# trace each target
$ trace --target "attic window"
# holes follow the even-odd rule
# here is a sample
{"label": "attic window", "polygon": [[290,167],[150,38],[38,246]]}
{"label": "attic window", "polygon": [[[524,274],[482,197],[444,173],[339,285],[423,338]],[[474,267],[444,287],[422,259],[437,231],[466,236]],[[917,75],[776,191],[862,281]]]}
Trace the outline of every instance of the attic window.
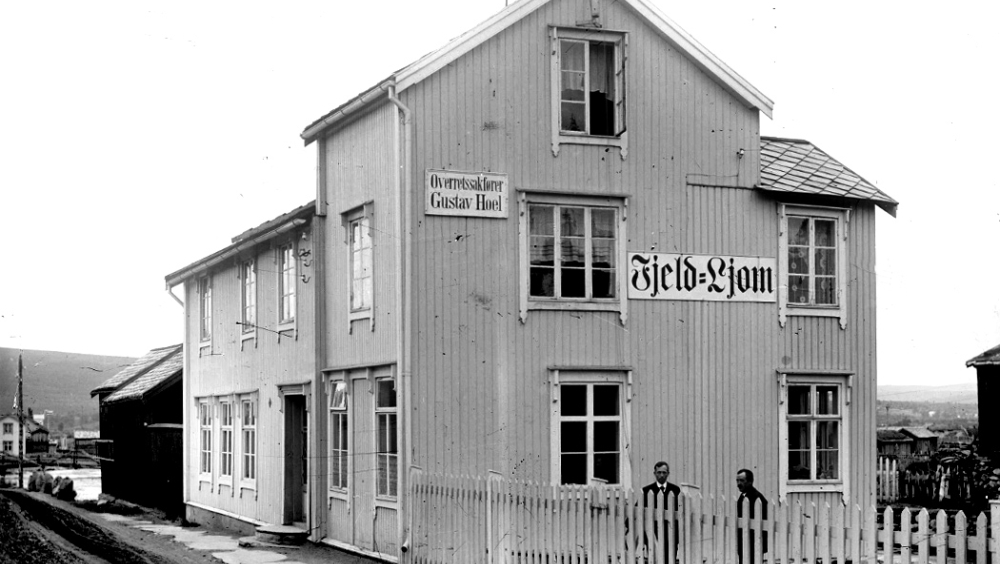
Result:
{"label": "attic window", "polygon": [[553,117],[553,154],[557,157],[561,144],[607,145],[620,147],[624,159],[627,148],[626,129],[625,83],[627,35],[623,33],[582,29],[551,28],[553,93],[552,111]]}

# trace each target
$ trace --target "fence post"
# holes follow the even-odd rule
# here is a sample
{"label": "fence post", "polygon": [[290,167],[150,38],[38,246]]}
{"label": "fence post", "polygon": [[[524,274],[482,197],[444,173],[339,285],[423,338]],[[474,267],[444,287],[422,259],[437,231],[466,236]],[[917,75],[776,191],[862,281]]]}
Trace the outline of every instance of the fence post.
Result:
{"label": "fence post", "polygon": [[991,555],[991,562],[994,564],[1000,564],[1000,499],[990,500],[990,528],[989,551]]}

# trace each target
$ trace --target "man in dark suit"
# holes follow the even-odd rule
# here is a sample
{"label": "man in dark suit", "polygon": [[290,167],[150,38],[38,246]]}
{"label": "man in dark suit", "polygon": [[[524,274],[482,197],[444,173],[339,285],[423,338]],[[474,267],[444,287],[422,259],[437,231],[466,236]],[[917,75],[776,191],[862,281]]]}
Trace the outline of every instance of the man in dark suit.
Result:
{"label": "man in dark suit", "polygon": [[[654,473],[655,481],[647,486],[643,487],[642,491],[644,502],[648,494],[651,492],[662,497],[672,492],[676,496],[680,496],[680,490],[678,486],[667,481],[670,473],[669,463],[662,461],[658,461],[654,466]],[[657,498],[654,494],[653,499],[654,507],[656,507]]]}
{"label": "man in dark suit", "polygon": [[[679,504],[681,490],[677,485],[670,483],[667,479],[670,473],[670,468],[667,462],[661,461],[654,464],[654,482],[642,488],[643,508],[647,507],[651,498],[652,507],[656,508],[662,499],[666,509],[669,504],[668,494],[674,494],[675,509]],[[677,534],[677,521],[674,520],[674,549],[678,547],[679,538]],[[664,524],[654,523],[654,534],[658,536],[660,530],[667,530],[660,526]],[[669,553],[669,543],[664,538],[664,561]],[[652,540],[644,537],[643,542],[648,546]]]}
{"label": "man in dark suit", "polygon": [[[741,493],[737,502],[737,515],[738,519],[743,517],[744,505],[748,507],[748,516],[751,521],[755,518],[755,504],[758,499],[761,503],[761,521],[763,526],[767,519],[767,500],[754,486],[754,473],[748,469],[742,469],[737,472],[737,487]],[[738,563],[743,564],[743,529],[737,528],[737,543]],[[752,529],[749,533],[749,560],[752,561],[755,550],[755,541]],[[765,532],[761,532],[763,554],[768,551],[768,540]]]}

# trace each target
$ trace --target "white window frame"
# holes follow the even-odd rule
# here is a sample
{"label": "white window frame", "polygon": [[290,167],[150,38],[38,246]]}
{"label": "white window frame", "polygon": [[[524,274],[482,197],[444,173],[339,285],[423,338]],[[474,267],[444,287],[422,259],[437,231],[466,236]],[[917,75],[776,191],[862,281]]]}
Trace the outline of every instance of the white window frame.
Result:
{"label": "white window frame", "polygon": [[[230,400],[222,400],[218,403],[219,408],[219,483],[222,484],[232,486],[233,480],[235,458],[234,437],[235,428],[233,422],[233,402]],[[227,449],[227,436],[228,438],[228,452]],[[228,474],[227,471],[227,460],[228,462]]]}
{"label": "white window frame", "polygon": [[6,452],[13,452],[14,441],[3,441],[3,451]]}
{"label": "white window frame", "polygon": [[213,330],[212,324],[213,319],[212,310],[213,305],[212,286],[212,275],[206,275],[198,279],[198,295],[199,313],[198,317],[199,321],[199,341],[201,347],[211,346]]}
{"label": "white window frame", "polygon": [[[297,266],[296,245],[294,240],[278,245],[276,251],[276,260],[278,277],[277,290],[277,320],[279,331],[295,328],[297,316]],[[289,302],[286,308],[286,296]]]}
{"label": "white window frame", "polygon": [[[627,303],[626,269],[627,215],[627,196],[599,196],[587,194],[520,191],[519,196],[519,220],[520,242],[519,276],[520,294],[520,320],[524,323],[530,310],[618,311],[621,324],[626,325],[628,312]],[[534,204],[557,206],[593,208],[612,208],[616,210],[615,278],[616,294],[614,298],[551,298],[530,296],[530,226],[529,207]],[[560,253],[557,235],[555,253]],[[590,263],[592,255],[588,250],[586,261]],[[590,226],[588,221],[586,229],[589,233]],[[590,276],[586,283],[590,288]],[[556,221],[556,231],[560,227]],[[590,266],[585,271],[590,273]]]}
{"label": "white window frame", "polygon": [[[352,429],[351,420],[349,381],[343,379],[329,380],[328,403],[328,423],[329,451],[330,463],[328,464],[330,476],[328,488],[335,496],[344,499],[349,490],[352,473],[352,458],[350,449],[353,441],[351,434]],[[342,423],[346,430],[346,442],[340,445],[340,449],[335,449],[335,442],[341,428],[337,423]],[[341,470],[344,475],[342,480],[334,474],[333,460],[339,457]],[[336,402],[338,388],[343,386],[340,396],[341,402]]]}
{"label": "white window frame", "polygon": [[[383,382],[392,382],[394,387],[397,383],[393,377],[377,378],[374,381],[374,394],[375,433],[376,469],[375,476],[376,488],[376,499],[395,501],[399,498],[400,471],[399,464],[399,439],[398,390],[397,388],[393,406],[379,406],[379,384]],[[383,417],[394,422],[391,428],[395,431],[392,435],[386,434],[385,439],[390,440],[397,446],[394,452],[382,452],[379,445],[380,437],[379,419]],[[386,491],[383,491],[379,476],[379,467],[385,460],[386,470]],[[395,466],[395,481],[391,480],[390,464]],[[395,494],[391,493],[395,488]]]}
{"label": "white window frame", "polygon": [[[552,151],[554,156],[558,157],[561,145],[566,144],[618,147],[623,160],[628,156],[627,100],[628,33],[603,30],[576,28],[563,28],[550,26],[551,75]],[[612,43],[615,48],[615,128],[618,132],[612,136],[600,136],[582,132],[563,131],[561,121],[562,72],[561,53],[561,42],[564,40],[588,42]],[[589,67],[589,55],[585,64]],[[589,82],[589,68],[586,72]]]}
{"label": "white window frame", "polygon": [[[848,298],[846,270],[847,266],[847,245],[850,217],[850,209],[843,208],[779,204],[780,227],[779,232],[778,265],[780,275],[778,299],[779,309],[779,325],[784,327],[789,316],[805,316],[838,318],[842,329],[847,329],[847,304]],[[789,274],[788,258],[789,248],[789,235],[788,220],[790,216],[817,219],[834,220],[836,225],[837,258],[836,263],[837,305],[804,305],[788,302],[788,280]],[[811,254],[810,263],[812,269],[816,258]]]}
{"label": "white window frame", "polygon": [[202,399],[197,402],[198,408],[196,413],[199,420],[199,439],[198,443],[199,449],[198,482],[206,482],[210,484],[213,482],[214,456],[213,428],[214,424],[214,403],[209,399]]}
{"label": "white window frame", "polygon": [[[853,373],[842,372],[778,371],[779,393],[778,431],[779,451],[779,496],[783,501],[788,493],[840,492],[846,504],[850,501],[851,435],[851,404],[853,388]],[[811,409],[812,416],[792,418],[794,419],[814,421],[827,420],[839,421],[839,460],[838,478],[831,480],[788,480],[788,421],[788,388],[793,385],[825,386],[839,386],[839,417],[826,417],[816,415],[815,405]],[[815,444],[815,434],[813,430],[810,439]],[[815,396],[811,392],[810,401],[815,403]]]}
{"label": "white window frame", "polygon": [[255,258],[240,262],[239,269],[241,296],[240,300],[241,308],[241,337],[243,341],[256,338],[257,332],[257,317],[258,313],[257,302],[257,266]]}
{"label": "white window frame", "polygon": [[[259,422],[259,404],[257,394],[240,396],[239,401],[239,421],[240,425],[239,444],[239,484],[241,489],[257,490],[257,477],[259,473],[259,436],[258,432]],[[252,419],[248,422],[245,409],[249,405],[252,411]],[[247,448],[248,444],[252,445],[252,452]],[[247,477],[248,469],[252,475]]]}
{"label": "white window frame", "polygon": [[10,435],[14,434],[13,433],[13,428],[14,424],[12,423],[4,422],[3,425],[3,434]]}
{"label": "white window frame", "polygon": [[[609,416],[600,417],[591,415],[564,417],[561,412],[561,385],[588,385],[588,399],[592,398],[593,385],[619,385],[620,412],[617,418],[620,422],[619,433],[619,471],[620,483],[610,485],[616,488],[628,489],[632,488],[631,475],[631,417],[632,369],[624,367],[594,368],[560,367],[549,367],[550,425],[550,480],[552,485],[559,485],[561,481],[561,457],[562,451],[561,424],[564,419],[593,421],[617,419]],[[592,432],[592,425],[588,423],[588,466],[587,471],[588,485],[594,483],[593,471]]]}
{"label": "white window frame", "polygon": [[[375,324],[375,263],[376,235],[374,212],[374,202],[371,201],[341,213],[345,236],[347,275],[347,291],[348,331],[351,332],[353,322],[357,320],[368,319],[370,330],[374,332]],[[368,239],[370,244],[368,250],[370,257],[370,269],[367,276],[362,278],[370,284],[370,303],[354,307],[355,281],[354,270],[355,262],[363,251],[356,253],[354,246],[353,232],[355,225],[361,225],[361,229],[367,228],[369,235]]]}

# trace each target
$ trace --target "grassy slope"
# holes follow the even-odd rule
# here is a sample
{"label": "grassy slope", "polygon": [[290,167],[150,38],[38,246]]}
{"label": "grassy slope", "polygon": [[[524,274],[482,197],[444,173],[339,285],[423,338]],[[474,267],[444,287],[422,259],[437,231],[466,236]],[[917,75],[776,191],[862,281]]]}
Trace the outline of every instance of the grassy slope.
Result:
{"label": "grassy slope", "polygon": [[[90,397],[90,391],[133,362],[135,358],[32,350],[24,350],[24,387],[25,409],[31,407],[37,414],[47,409],[62,415],[76,415],[98,414],[97,400]],[[17,383],[17,349],[0,348],[0,413],[11,412]]]}

